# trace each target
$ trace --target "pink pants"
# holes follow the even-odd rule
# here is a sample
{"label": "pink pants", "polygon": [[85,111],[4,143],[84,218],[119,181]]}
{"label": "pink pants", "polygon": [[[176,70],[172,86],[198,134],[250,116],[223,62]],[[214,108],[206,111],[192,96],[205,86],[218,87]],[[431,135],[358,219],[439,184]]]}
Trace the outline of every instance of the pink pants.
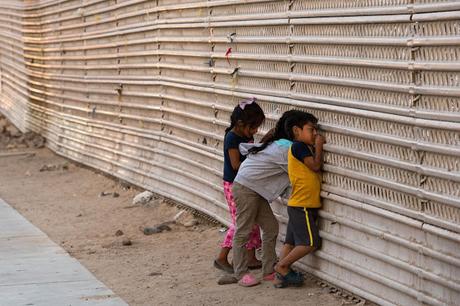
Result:
{"label": "pink pants", "polygon": [[[220,247],[227,248],[232,248],[233,242],[233,238],[235,230],[236,218],[236,205],[234,201],[232,191],[232,187],[233,183],[228,182],[224,181],[224,192],[227,203],[228,204],[232,222]],[[261,247],[260,228],[256,223],[250,233],[249,240],[246,245],[246,249],[257,249]]]}

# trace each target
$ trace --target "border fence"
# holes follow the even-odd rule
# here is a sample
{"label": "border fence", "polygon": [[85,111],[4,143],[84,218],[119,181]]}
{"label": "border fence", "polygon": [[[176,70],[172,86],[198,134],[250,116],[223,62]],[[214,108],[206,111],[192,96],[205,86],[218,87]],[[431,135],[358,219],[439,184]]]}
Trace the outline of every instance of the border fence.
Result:
{"label": "border fence", "polygon": [[[223,135],[233,108],[241,98],[256,97],[267,115],[261,134],[271,128],[284,111],[294,108],[310,112],[317,116],[326,139],[321,218],[322,249],[302,261],[301,267],[316,276],[381,305],[460,305],[460,1],[410,0],[244,0],[10,0],[0,2],[0,111],[23,131],[32,130],[46,137],[48,146],[56,153],[146,188],[228,223],[228,214],[222,190]],[[280,201],[272,205],[284,232],[287,216],[284,204]]]}

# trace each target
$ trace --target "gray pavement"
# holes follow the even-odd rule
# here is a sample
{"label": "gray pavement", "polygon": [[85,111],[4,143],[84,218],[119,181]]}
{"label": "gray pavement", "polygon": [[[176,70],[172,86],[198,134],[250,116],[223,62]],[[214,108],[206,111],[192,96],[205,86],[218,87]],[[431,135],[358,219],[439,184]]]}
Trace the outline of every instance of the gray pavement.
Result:
{"label": "gray pavement", "polygon": [[0,198],[0,306],[6,306],[25,305],[30,306],[75,305],[127,305],[75,259],[70,256],[66,251],[52,241],[41,231],[29,222],[4,201]]}

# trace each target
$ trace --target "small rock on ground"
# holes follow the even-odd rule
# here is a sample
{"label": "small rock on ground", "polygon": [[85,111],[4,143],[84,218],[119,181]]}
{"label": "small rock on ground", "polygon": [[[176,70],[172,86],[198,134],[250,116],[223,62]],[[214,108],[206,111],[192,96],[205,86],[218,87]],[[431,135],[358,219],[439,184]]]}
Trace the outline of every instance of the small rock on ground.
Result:
{"label": "small rock on ground", "polygon": [[176,215],[174,218],[175,223],[186,227],[191,227],[199,224],[199,222],[195,217],[190,211],[183,210],[176,214]]}
{"label": "small rock on ground", "polygon": [[160,233],[164,231],[171,231],[171,227],[164,223],[163,223],[153,227],[146,227],[143,229],[143,233],[146,235],[151,235],[156,233]]}
{"label": "small rock on ground", "polygon": [[145,191],[139,194],[134,197],[133,202],[134,205],[139,204],[144,205],[148,203],[154,198],[154,194],[152,192],[148,191]]}
{"label": "small rock on ground", "polygon": [[124,246],[128,246],[132,245],[132,241],[129,239],[123,239],[122,241],[122,245]]}

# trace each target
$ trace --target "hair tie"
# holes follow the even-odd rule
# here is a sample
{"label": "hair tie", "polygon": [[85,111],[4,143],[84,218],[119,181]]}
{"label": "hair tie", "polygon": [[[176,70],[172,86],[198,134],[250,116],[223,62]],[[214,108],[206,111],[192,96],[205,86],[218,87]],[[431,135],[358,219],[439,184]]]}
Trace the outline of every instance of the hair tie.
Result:
{"label": "hair tie", "polygon": [[243,110],[245,109],[246,105],[249,105],[256,101],[256,98],[255,97],[251,97],[251,98],[243,100],[244,101],[239,102],[239,107]]}

